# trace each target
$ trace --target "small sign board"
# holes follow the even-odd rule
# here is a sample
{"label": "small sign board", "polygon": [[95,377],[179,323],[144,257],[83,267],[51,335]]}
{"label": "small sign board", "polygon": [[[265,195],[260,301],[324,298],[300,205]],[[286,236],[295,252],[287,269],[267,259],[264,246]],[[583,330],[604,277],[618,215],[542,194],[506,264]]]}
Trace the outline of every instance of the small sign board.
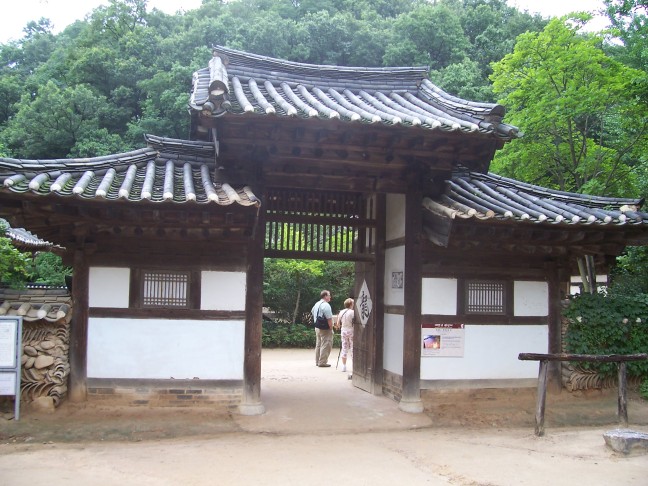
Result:
{"label": "small sign board", "polygon": [[356,306],[358,310],[360,318],[361,323],[363,327],[366,325],[371,314],[373,305],[372,301],[366,281],[364,279],[361,288],[360,293],[356,302]]}
{"label": "small sign board", "polygon": [[13,395],[15,398],[15,420],[19,420],[20,396],[20,383],[21,367],[22,345],[22,317],[9,317],[5,316],[0,318],[0,395]]}
{"label": "small sign board", "polygon": [[465,333],[464,324],[434,324],[432,325],[425,325],[422,329],[422,357],[463,357],[464,353]]}

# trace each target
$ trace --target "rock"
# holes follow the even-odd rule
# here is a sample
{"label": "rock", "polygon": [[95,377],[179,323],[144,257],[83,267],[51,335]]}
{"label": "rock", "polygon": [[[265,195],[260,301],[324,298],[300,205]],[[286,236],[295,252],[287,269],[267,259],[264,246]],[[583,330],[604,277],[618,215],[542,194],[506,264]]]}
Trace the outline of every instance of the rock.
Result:
{"label": "rock", "polygon": [[25,345],[23,348],[23,352],[27,355],[32,357],[36,357],[38,354],[37,350],[33,347],[28,345]]}
{"label": "rock", "polygon": [[36,358],[34,365],[35,368],[40,369],[46,368],[54,363],[54,357],[45,355],[41,355]]}
{"label": "rock", "polygon": [[46,340],[40,343],[41,350],[49,350],[55,347],[56,344],[52,341]]}
{"label": "rock", "polygon": [[603,434],[607,446],[616,452],[619,452],[624,454],[637,453],[643,454],[648,453],[648,433],[639,432],[627,429],[616,429]]}
{"label": "rock", "polygon": [[33,400],[30,404],[31,408],[37,411],[51,413],[55,412],[55,407],[53,398],[48,396],[41,396],[43,397],[38,397]]}

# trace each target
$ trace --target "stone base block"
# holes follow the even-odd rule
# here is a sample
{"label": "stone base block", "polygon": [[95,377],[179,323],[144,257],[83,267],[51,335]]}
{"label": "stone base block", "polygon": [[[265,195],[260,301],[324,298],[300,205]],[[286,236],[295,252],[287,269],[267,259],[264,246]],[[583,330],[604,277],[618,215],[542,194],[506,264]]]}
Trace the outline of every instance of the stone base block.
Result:
{"label": "stone base block", "polygon": [[644,454],[648,453],[648,434],[627,429],[616,429],[603,434],[607,446],[616,452],[622,453],[627,455],[632,453],[637,454]]}

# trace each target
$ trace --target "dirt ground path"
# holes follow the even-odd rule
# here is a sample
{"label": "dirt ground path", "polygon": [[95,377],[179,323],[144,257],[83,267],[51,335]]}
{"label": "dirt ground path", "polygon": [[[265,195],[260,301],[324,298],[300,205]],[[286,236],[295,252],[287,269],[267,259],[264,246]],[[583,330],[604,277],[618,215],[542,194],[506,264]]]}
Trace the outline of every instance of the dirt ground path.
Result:
{"label": "dirt ground path", "polygon": [[[602,433],[615,428],[616,401],[614,393],[548,397],[546,436],[539,438],[533,435],[534,393],[516,393],[507,399],[498,393],[443,394],[424,414],[407,414],[398,410],[397,404],[384,397],[371,396],[354,388],[345,373],[335,370],[335,349],[331,368],[316,368],[310,351],[264,350],[262,365],[262,397],[267,410],[263,416],[249,417],[193,409],[167,410],[104,408],[63,404],[54,414],[44,415],[25,410],[19,422],[0,417],[0,485],[17,486],[39,483],[51,485],[219,485],[282,484],[326,485],[339,482],[366,485],[422,484],[433,485],[617,485],[646,486],[648,482],[648,455],[619,456],[605,446]],[[629,402],[630,429],[648,433],[648,404],[634,397]]]}

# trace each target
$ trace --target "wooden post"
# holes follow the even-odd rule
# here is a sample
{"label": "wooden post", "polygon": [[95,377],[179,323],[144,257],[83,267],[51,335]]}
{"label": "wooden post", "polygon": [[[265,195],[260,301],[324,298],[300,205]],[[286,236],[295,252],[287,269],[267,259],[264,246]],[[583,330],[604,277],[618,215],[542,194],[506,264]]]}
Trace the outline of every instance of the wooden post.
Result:
{"label": "wooden post", "polygon": [[87,400],[87,349],[89,306],[89,268],[84,250],[76,249],[74,255],[72,290],[73,308],[73,317],[71,322],[69,355],[70,365],[69,388],[69,397],[72,402],[82,402]]}
{"label": "wooden post", "polygon": [[629,355],[593,355],[520,353],[517,359],[524,360],[536,360],[540,361],[540,366],[538,382],[538,392],[536,412],[536,427],[535,431],[536,435],[540,436],[544,435],[544,416],[546,393],[547,371],[547,361],[554,361],[601,362],[613,362],[618,363],[618,379],[619,383],[618,398],[618,417],[621,424],[627,426],[628,422],[627,411],[626,370],[626,362],[631,361],[639,361],[648,360],[648,353],[635,354]]}
{"label": "wooden post", "polygon": [[618,415],[619,423],[625,427],[627,427],[628,423],[627,402],[626,369],[626,362],[618,362]]}
{"label": "wooden post", "polygon": [[402,394],[399,406],[401,410],[412,413],[420,413],[424,410],[420,395],[421,328],[422,267],[421,246],[422,218],[422,194],[419,188],[413,188],[406,194],[405,221],[404,311],[403,367],[402,388]]}
{"label": "wooden post", "polygon": [[546,399],[547,381],[547,376],[548,360],[541,360],[539,363],[539,371],[537,395],[537,402],[535,420],[536,418],[535,435],[538,436],[544,436],[544,419]]}
{"label": "wooden post", "polygon": [[374,270],[375,280],[374,318],[373,353],[372,393],[375,395],[382,395],[383,391],[383,369],[384,325],[384,298],[385,264],[386,219],[386,196],[383,194],[377,194],[375,215],[377,219],[375,250],[375,266]]}
{"label": "wooden post", "polygon": [[[560,284],[558,273],[554,267],[548,283],[549,312],[548,331],[548,352],[551,354],[557,354],[562,352],[562,314]],[[560,393],[562,390],[562,372],[561,374],[562,363],[558,361],[551,361],[548,365],[548,384],[549,388],[552,393]]]}
{"label": "wooden post", "polygon": [[252,240],[248,247],[246,270],[246,314],[244,348],[244,386],[243,395],[239,410],[242,415],[259,415],[265,413],[265,408],[260,399],[262,335],[263,275],[263,265],[265,234],[265,209],[260,206]]}

